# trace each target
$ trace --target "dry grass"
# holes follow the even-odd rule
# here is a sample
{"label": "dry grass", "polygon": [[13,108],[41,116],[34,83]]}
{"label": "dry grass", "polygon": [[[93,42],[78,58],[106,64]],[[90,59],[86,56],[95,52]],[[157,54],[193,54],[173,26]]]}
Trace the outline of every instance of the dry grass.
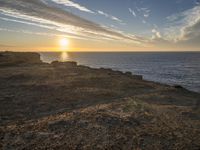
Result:
{"label": "dry grass", "polygon": [[181,88],[181,89],[138,79],[132,76],[110,70],[100,69],[94,69],[82,66],[68,67],[63,65],[59,67],[48,64],[41,64],[39,65],[33,65],[13,67],[6,67],[0,68],[0,149],[99,149],[123,149],[127,150],[152,149],[200,149],[200,120],[198,116],[200,116],[199,105],[200,94],[191,92]]}

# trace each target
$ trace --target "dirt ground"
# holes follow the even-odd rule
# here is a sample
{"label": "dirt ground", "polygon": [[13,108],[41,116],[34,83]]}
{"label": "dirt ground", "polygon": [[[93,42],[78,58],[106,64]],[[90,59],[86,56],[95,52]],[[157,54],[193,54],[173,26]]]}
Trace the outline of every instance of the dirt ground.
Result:
{"label": "dirt ground", "polygon": [[99,149],[152,150],[168,149],[187,150],[196,150],[200,149],[200,94],[192,92],[178,86],[174,87],[153,82],[142,80],[142,76],[135,76],[130,74],[103,68],[99,69],[95,69],[84,66],[78,66],[70,63],[61,63],[57,62],[52,64],[25,64],[0,67],[0,149],[10,150],[11,149],[19,150],[23,149],[75,149]]}

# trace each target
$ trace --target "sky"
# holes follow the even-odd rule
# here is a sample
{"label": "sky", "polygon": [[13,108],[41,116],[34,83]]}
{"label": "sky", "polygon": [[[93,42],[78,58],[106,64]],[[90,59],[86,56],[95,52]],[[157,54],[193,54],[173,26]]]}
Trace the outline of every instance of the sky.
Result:
{"label": "sky", "polygon": [[8,50],[19,51],[59,51],[62,49],[59,41],[64,38],[68,40],[69,44],[66,49],[69,51],[200,51],[200,0],[0,0],[0,51]]}

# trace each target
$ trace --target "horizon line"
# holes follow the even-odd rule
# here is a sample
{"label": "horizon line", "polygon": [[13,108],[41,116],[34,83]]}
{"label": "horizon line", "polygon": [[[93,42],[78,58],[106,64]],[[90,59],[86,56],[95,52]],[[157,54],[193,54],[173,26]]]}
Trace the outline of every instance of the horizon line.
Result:
{"label": "horizon line", "polygon": [[98,50],[90,51],[85,50],[83,51],[77,51],[79,50],[75,51],[37,51],[39,50],[32,51],[34,50],[27,51],[11,50],[0,50],[0,52],[29,52],[44,53],[74,53],[78,52],[81,53],[79,52],[87,53],[91,52],[92,53],[125,53],[123,52],[130,53],[139,53],[137,52],[145,53],[150,52],[151,54],[151,52],[168,53],[166,52],[173,53],[187,53],[198,52],[199,54],[200,50],[185,51],[175,50],[151,50],[147,51],[139,50],[129,51],[131,50],[127,51],[128,50],[122,51],[98,51],[100,50],[96,51]]}

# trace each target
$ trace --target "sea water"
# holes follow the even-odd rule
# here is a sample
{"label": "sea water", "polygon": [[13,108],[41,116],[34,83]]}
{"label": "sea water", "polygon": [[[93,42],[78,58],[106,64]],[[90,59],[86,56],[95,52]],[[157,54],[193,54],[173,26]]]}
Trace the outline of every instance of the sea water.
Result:
{"label": "sea water", "polygon": [[114,70],[126,71],[130,71],[135,74],[143,75],[144,79],[148,80],[167,84],[172,85],[180,85],[188,89],[193,91],[200,92],[200,52],[73,52],[69,53],[65,52],[61,53],[45,52],[41,54],[42,61],[49,62],[56,60],[63,61],[75,61],[79,64],[88,66],[96,68],[104,67],[105,68],[111,68]]}

